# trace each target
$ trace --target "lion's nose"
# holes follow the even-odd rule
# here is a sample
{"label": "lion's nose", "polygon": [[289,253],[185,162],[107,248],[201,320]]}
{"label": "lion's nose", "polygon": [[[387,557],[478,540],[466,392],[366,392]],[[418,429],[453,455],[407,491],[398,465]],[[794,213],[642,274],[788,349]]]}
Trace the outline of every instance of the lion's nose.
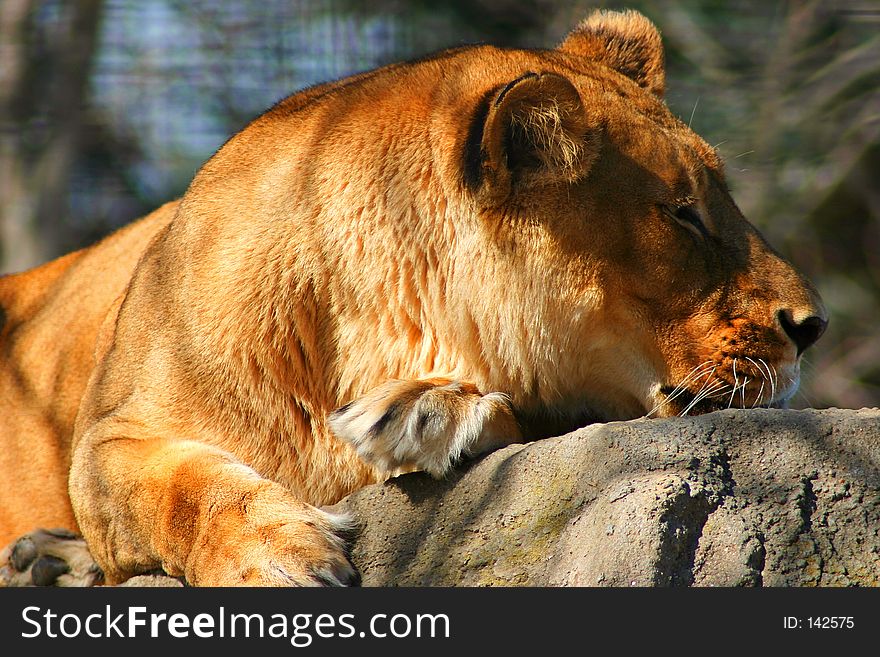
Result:
{"label": "lion's nose", "polygon": [[821,337],[828,325],[828,319],[815,315],[811,315],[799,320],[795,319],[794,313],[788,309],[778,311],[778,319],[783,329],[796,345],[798,356],[811,346]]}

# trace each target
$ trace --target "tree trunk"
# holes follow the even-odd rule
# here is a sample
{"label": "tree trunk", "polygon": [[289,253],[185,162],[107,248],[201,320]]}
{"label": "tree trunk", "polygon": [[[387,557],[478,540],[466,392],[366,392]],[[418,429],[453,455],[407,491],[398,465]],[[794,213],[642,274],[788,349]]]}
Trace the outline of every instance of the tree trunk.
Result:
{"label": "tree trunk", "polygon": [[[68,228],[65,219],[71,172],[75,162],[82,129],[90,66],[95,52],[101,17],[102,0],[80,0],[62,7],[65,13],[56,25],[41,24],[37,19],[40,0],[5,0],[0,6],[0,56],[5,64],[0,69],[0,226],[0,271],[17,271],[28,268],[57,255],[66,248]],[[39,30],[46,30],[47,39],[35,38]],[[42,53],[40,40],[48,44]]]}

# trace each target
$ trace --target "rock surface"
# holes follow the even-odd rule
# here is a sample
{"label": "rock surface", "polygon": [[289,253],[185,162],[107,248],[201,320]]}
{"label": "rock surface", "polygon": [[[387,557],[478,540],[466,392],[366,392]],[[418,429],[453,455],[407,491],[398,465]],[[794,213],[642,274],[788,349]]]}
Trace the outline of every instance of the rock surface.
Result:
{"label": "rock surface", "polygon": [[118,585],[124,587],[157,588],[167,588],[182,587],[185,585],[178,579],[162,574],[156,575],[141,575],[133,577]]}
{"label": "rock surface", "polygon": [[[352,543],[352,558],[365,586],[873,586],[880,584],[880,409],[799,411],[755,410],[722,411],[694,418],[634,421],[592,425],[561,437],[506,448],[462,467],[442,481],[417,472],[357,491],[334,507],[352,514],[359,527]],[[126,582],[126,586],[181,586],[177,579],[146,575]]]}
{"label": "rock surface", "polygon": [[352,559],[362,575],[362,585],[495,586],[543,585],[608,586],[809,586],[876,585],[880,582],[880,409],[797,411],[759,410],[718,412],[694,418],[635,421],[593,425],[564,436],[504,449],[463,467],[440,482],[417,472],[357,491],[336,506],[352,513],[362,526],[352,546]]}

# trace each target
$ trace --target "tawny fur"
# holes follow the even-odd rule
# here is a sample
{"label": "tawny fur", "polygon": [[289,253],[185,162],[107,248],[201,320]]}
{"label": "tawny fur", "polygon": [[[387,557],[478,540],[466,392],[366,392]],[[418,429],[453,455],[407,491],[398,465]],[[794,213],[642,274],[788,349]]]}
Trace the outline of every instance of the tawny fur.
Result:
{"label": "tawny fur", "polygon": [[[340,584],[353,575],[337,535],[341,522],[314,508],[403,469],[423,468],[439,476],[462,457],[587,421],[674,414],[683,408],[662,391],[698,379],[694,369],[710,362],[712,384],[739,386],[744,373],[776,372],[779,389],[740,386],[736,405],[783,403],[797,385],[799,352],[778,317],[824,322],[824,311],[815,290],[767,245],[726,194],[719,157],[668,110],[661,98],[664,82],[660,36],[644,17],[604,12],[587,19],[556,51],[463,48],[306,90],[278,104],[229,141],[203,166],[184,197],[91,248],[29,272],[0,279],[0,392],[7,419],[0,427],[0,542],[40,525],[81,530],[110,582],[159,568],[197,584]],[[675,218],[675,203],[690,198],[708,236]]]}

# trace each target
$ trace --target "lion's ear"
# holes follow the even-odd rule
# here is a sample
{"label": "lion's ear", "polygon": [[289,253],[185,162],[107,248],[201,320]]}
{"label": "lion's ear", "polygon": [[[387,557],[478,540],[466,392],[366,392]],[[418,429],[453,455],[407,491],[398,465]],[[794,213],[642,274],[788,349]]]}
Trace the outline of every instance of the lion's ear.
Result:
{"label": "lion's ear", "polygon": [[507,84],[490,101],[483,128],[480,149],[483,182],[496,198],[510,194],[514,187],[561,181],[573,181],[585,176],[598,150],[596,130],[591,130],[590,121],[577,90],[568,79],[557,74],[545,73],[528,73]]}
{"label": "lion's ear", "polygon": [[662,98],[665,87],[664,52],[660,33],[651,21],[641,14],[632,10],[620,12],[599,10],[594,12],[574,29],[558,48],[563,51],[602,63],[630,78],[646,89]]}

